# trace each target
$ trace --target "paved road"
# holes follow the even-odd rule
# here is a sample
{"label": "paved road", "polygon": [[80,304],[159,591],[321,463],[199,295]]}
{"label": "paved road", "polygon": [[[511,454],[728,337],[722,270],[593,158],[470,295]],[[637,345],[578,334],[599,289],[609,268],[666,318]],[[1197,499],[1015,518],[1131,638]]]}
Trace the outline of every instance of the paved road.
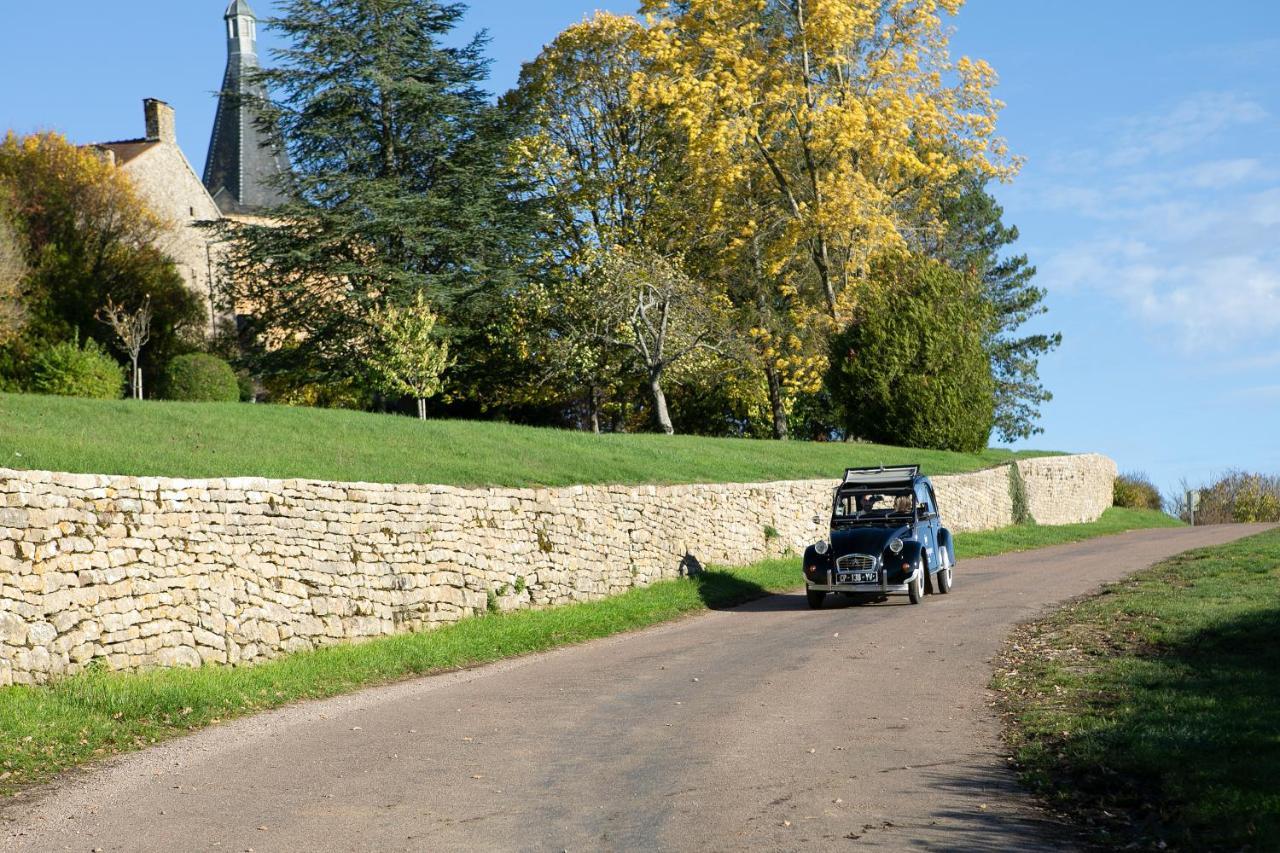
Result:
{"label": "paved road", "polygon": [[1011,626],[1058,602],[1186,549],[1226,542],[1264,528],[1232,527],[1154,531],[961,564],[951,596],[930,596],[920,608],[898,602],[807,611],[802,595],[784,595],[647,631],[468,672],[410,682],[236,722],[117,761],[5,809],[0,847],[18,850],[136,851],[595,850],[1065,850],[1060,829],[1041,818],[1015,785],[1001,749],[987,686],[991,659]]}

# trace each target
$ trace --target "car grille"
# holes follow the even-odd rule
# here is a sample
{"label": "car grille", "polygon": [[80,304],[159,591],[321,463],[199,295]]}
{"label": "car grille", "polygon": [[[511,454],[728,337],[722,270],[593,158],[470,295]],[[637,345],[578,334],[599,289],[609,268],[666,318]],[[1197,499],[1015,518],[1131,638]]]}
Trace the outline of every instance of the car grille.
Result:
{"label": "car grille", "polygon": [[859,554],[849,554],[837,558],[837,567],[839,570],[852,571],[867,571],[874,570],[877,566],[877,558],[871,555]]}

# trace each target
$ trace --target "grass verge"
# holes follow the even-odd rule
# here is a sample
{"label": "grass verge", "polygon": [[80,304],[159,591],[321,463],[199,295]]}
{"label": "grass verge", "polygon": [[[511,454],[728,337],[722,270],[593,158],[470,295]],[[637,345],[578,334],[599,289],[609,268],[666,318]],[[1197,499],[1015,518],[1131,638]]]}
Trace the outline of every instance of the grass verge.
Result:
{"label": "grass verge", "polygon": [[[771,593],[794,589],[802,583],[797,559],[775,560],[740,569],[710,571],[696,577],[657,583],[613,598],[540,611],[524,611],[469,619],[434,631],[324,648],[249,667],[157,670],[132,674],[90,671],[48,686],[0,688],[0,795],[10,795],[74,766],[139,748],[213,724],[299,701],[327,697],[409,677],[472,666],[643,628],[699,611],[731,606]],[[995,551],[1003,537],[1011,551],[1022,544],[1021,531],[1017,529],[982,535],[988,554]],[[1115,526],[1104,519],[1091,527],[1095,536],[1115,532]],[[962,552],[971,537],[959,535],[957,543]]]}
{"label": "grass verge", "polygon": [[711,482],[743,482],[838,477],[845,467],[918,463],[929,474],[963,473],[1045,453],[994,450],[965,454],[861,444],[762,441],[644,434],[600,435],[489,422],[433,421],[355,412],[240,404],[106,401],[0,393],[0,468],[185,478],[253,477],[395,483],[520,487],[589,484],[657,484]]}
{"label": "grass verge", "polygon": [[1131,509],[1113,507],[1106,510],[1098,522],[1058,526],[1023,525],[994,531],[956,536],[956,560],[972,559],[1004,553],[1023,551],[1071,543],[1101,536],[1141,529],[1185,526],[1183,522],[1157,510]]}
{"label": "grass verge", "polygon": [[1181,555],[1020,629],[1008,646],[1006,658],[993,683],[1002,694],[1008,735],[1025,781],[1053,806],[1077,819],[1095,844],[1112,849],[1280,850],[1280,615],[1280,530],[1224,546]]}

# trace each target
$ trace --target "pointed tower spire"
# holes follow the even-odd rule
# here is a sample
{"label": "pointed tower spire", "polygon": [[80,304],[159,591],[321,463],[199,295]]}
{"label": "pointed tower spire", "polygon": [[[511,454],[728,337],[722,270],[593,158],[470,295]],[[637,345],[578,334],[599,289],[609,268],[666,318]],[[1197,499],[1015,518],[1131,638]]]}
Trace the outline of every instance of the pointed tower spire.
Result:
{"label": "pointed tower spire", "polygon": [[246,0],[232,0],[225,13],[224,18],[227,24],[228,38],[228,57],[253,57],[252,65],[256,65],[256,32],[257,18]]}
{"label": "pointed tower spire", "polygon": [[224,15],[226,27],[228,59],[204,173],[204,183],[224,214],[250,214],[274,207],[285,200],[273,184],[273,179],[289,169],[283,154],[268,146],[254,119],[252,101],[263,92],[251,82],[252,73],[258,69],[257,40],[257,18],[246,0],[231,0]]}

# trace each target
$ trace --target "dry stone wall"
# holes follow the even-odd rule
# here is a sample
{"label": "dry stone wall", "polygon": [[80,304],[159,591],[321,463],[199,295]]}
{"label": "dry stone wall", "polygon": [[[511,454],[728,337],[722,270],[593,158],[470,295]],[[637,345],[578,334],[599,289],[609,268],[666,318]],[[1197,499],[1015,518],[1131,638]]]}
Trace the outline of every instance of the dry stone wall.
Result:
{"label": "dry stone wall", "polygon": [[[520,490],[234,479],[199,481],[0,470],[0,685],[43,682],[100,661],[112,669],[246,663],[327,644],[430,628],[496,607],[507,610],[600,598],[680,574],[695,564],[741,565],[802,548],[822,534],[812,517],[828,512],[833,481],[653,487],[600,486]],[[1116,466],[1102,456],[1076,456],[1020,462],[1034,515],[1042,525],[1096,519],[1110,503]],[[945,518],[954,531],[988,529],[1010,523],[1009,469],[934,479]]]}

